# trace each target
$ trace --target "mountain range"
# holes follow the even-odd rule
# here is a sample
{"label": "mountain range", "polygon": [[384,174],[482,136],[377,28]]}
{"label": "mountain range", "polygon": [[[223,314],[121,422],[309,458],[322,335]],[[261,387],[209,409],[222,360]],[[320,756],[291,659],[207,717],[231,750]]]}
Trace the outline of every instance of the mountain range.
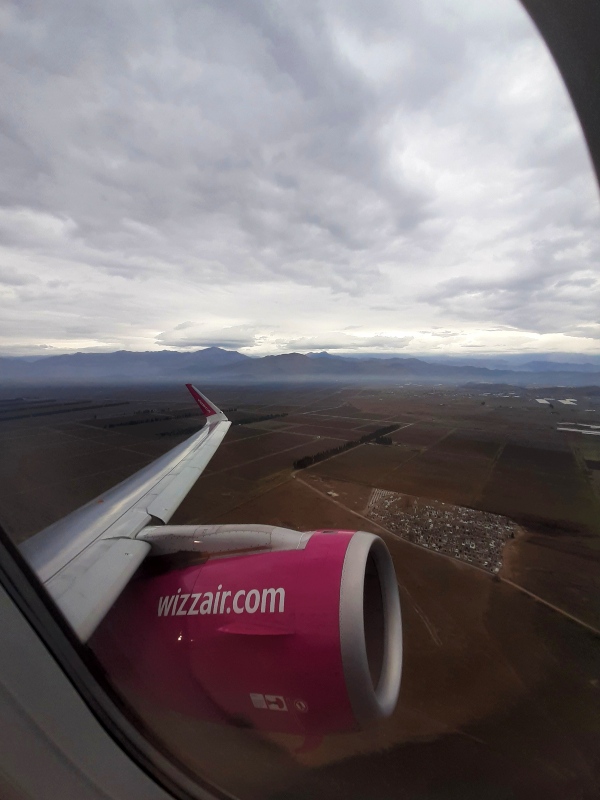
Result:
{"label": "mountain range", "polygon": [[600,364],[577,364],[538,360],[500,369],[449,361],[441,363],[416,358],[388,357],[355,357],[334,355],[326,352],[303,354],[298,353],[253,357],[217,347],[211,347],[192,352],[160,351],[141,352],[123,351],[108,353],[79,353],[44,357],[36,360],[5,357],[0,359],[0,384],[30,384],[145,383],[187,381],[206,383],[266,384],[295,382],[369,384],[427,383],[455,385],[469,383],[528,385],[600,386]]}

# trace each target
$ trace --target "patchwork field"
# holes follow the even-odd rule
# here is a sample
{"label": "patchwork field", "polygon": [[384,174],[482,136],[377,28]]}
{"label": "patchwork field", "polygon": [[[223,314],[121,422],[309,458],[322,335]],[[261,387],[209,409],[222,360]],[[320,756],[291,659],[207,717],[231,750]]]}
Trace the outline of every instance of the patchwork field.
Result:
{"label": "patchwork field", "polygon": [[598,531],[598,502],[586,473],[582,468],[566,442],[563,449],[545,449],[509,444],[504,448],[492,474],[478,502],[480,506],[497,513],[507,513],[523,519],[551,521],[564,527],[579,530]]}
{"label": "patchwork field", "polygon": [[441,440],[451,432],[451,429],[436,425],[430,425],[425,423],[414,422],[406,423],[404,427],[392,434],[392,438],[394,442],[401,444],[412,449],[423,449],[428,447]]}
{"label": "patchwork field", "polygon": [[318,464],[310,468],[311,472],[323,476],[365,484],[369,486],[382,486],[385,477],[413,455],[409,450],[382,446],[370,443],[364,444]]}
{"label": "patchwork field", "polygon": [[366,445],[310,468],[323,476],[348,480],[392,491],[402,492],[463,505],[470,505],[476,502],[489,479],[502,444],[498,442],[474,439],[463,432],[454,433],[447,429],[422,428],[416,431],[417,426],[408,426],[393,434],[392,439],[396,442],[396,446],[384,449],[375,445]]}
{"label": "patchwork field", "polygon": [[[332,797],[479,798],[596,798],[600,789],[600,638],[590,630],[600,628],[600,438],[557,430],[566,423],[600,424],[600,404],[581,390],[565,390],[576,406],[537,404],[535,394],[521,389],[518,397],[491,387],[454,390],[410,387],[383,390],[294,387],[277,390],[216,387],[209,395],[238,419],[284,413],[285,417],[232,426],[225,441],[176,514],[173,523],[256,522],[307,530],[332,527],[374,531],[385,538],[394,559],[402,599],[405,655],[401,702],[392,718],[357,734],[330,736],[299,753],[300,739],[208,725],[175,715],[157,722],[180,758],[218,778],[225,789],[258,798]],[[22,404],[19,420],[0,416],[0,524],[19,542],[92,498],[183,440],[186,429],[202,418],[180,416],[195,409],[180,387],[68,392],[52,396],[46,391]],[[399,539],[366,514],[373,489],[505,515],[518,523],[520,533],[504,547],[504,566],[496,578],[468,564]],[[389,424],[403,425],[389,445],[363,444],[294,473],[293,461],[339,446]],[[132,425],[144,411],[169,418]],[[156,721],[156,710],[138,708],[149,722]],[[33,416],[34,409],[53,413]]]}

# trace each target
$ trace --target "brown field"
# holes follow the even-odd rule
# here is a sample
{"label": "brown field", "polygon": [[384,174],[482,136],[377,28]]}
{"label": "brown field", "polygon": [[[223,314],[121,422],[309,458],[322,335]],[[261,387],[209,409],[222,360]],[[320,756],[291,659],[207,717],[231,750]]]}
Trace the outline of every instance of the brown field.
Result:
{"label": "brown field", "polygon": [[[378,423],[388,419],[388,415],[384,413],[373,413],[361,411],[361,410],[354,406],[342,406],[338,408],[327,409],[327,414],[331,417],[336,417],[342,420],[346,419],[350,421],[361,422],[374,421]],[[396,420],[395,415],[392,415],[395,422]]]}
{"label": "brown field", "polygon": [[478,451],[464,441],[445,438],[440,440],[399,468],[388,480],[389,488],[395,491],[404,486],[404,491],[462,505],[470,504],[478,494],[489,474],[494,460]]}
{"label": "brown field", "polygon": [[368,428],[375,429],[382,426],[383,422],[371,420],[367,422],[363,419],[351,418],[339,418],[316,413],[308,415],[311,419],[324,426],[340,429],[344,429],[348,428],[354,430]]}
{"label": "brown field", "polygon": [[[220,515],[212,522],[228,522],[238,523],[251,521],[257,523],[271,524],[303,530],[333,527],[352,530],[357,528],[357,517],[349,510],[345,511],[331,502],[329,498],[310,492],[301,481],[292,479],[279,484],[245,503]],[[365,522],[366,529],[376,532],[377,528]]]}
{"label": "brown field", "polygon": [[381,481],[392,471],[397,468],[408,459],[412,457],[413,453],[406,449],[368,443],[357,447],[311,467],[309,471],[320,476],[325,476],[383,488]]}
{"label": "brown field", "polygon": [[277,454],[235,468],[236,475],[247,479],[257,481],[283,470],[289,478],[290,468],[290,459],[296,460],[339,445],[339,440],[321,438],[316,440],[305,440],[301,442],[291,450],[285,450]]}
{"label": "brown field", "polygon": [[553,521],[569,528],[598,530],[598,501],[592,491],[586,475],[569,449],[545,449],[509,444],[504,448],[479,502],[480,507],[501,514],[508,513],[525,521],[532,517]]}
{"label": "brown field", "polygon": [[331,427],[323,425],[300,424],[296,423],[289,429],[294,431],[317,437],[322,437],[337,438],[339,443],[343,441],[347,441],[359,438],[361,434],[355,428],[349,428]]}
{"label": "brown field", "polygon": [[[305,470],[298,478],[321,494],[332,492],[329,496],[346,509],[356,512],[361,515],[365,515],[372,490],[370,486],[349,482],[342,479],[338,480],[328,477],[321,477],[315,470]],[[372,521],[364,519],[361,525]]]}
{"label": "brown field", "polygon": [[[288,463],[291,467],[293,461],[310,452],[315,452],[339,444],[335,442],[322,446],[318,445],[319,440],[314,437],[309,437],[296,433],[265,432],[263,435],[230,445],[226,448],[220,448],[211,461],[206,470],[206,475],[262,458],[270,457],[284,451],[289,452]],[[317,441],[316,451],[311,445]],[[304,451],[302,447],[308,447],[308,451]]]}
{"label": "brown field", "polygon": [[315,413],[296,415],[293,417],[288,417],[289,421],[304,428],[323,428],[329,430],[331,436],[333,431],[339,431],[341,434],[351,432],[354,434],[360,430],[373,430],[383,426],[383,423],[375,421],[366,422],[361,419],[350,419],[346,418],[340,419]]}
{"label": "brown field", "polygon": [[293,424],[307,425],[316,424],[336,428],[344,429],[348,428],[351,429],[357,427],[358,424],[361,424],[361,420],[349,419],[340,419],[328,414],[313,412],[314,413],[291,414],[285,419]]}
{"label": "brown field", "polygon": [[293,428],[294,426],[284,420],[276,419],[271,420],[264,420],[260,422],[251,423],[246,426],[251,429],[258,430],[275,431],[286,430],[289,428]]}
{"label": "brown field", "polygon": [[[315,417],[324,416],[331,418],[346,419],[352,421],[364,421],[385,419],[385,415],[377,413],[371,414],[365,412],[355,405],[342,402],[340,397],[336,405],[325,403],[321,405],[316,403],[310,405],[310,411]],[[338,392],[336,396],[340,396],[344,390]]]}
{"label": "brown field", "polygon": [[494,438],[485,438],[485,435],[480,432],[475,432],[458,430],[445,437],[439,448],[443,448],[448,453],[455,452],[459,465],[463,456],[478,456],[493,459],[498,455],[502,446],[501,443]]}
{"label": "brown field", "polygon": [[443,438],[450,433],[450,429],[431,425],[415,423],[410,423],[392,434],[393,441],[407,446],[423,448],[429,446]]}
{"label": "brown field", "polygon": [[232,426],[229,430],[226,438],[220,447],[228,447],[235,442],[262,435],[266,432],[264,429],[251,425],[246,425],[242,426]]}
{"label": "brown field", "polygon": [[[300,739],[212,726],[171,714],[159,722],[177,755],[217,779],[227,790],[255,798],[454,798],[504,800],[510,798],[596,798],[600,793],[600,638],[568,615],[600,629],[600,472],[585,465],[600,458],[600,444],[595,437],[557,432],[561,420],[599,424],[600,415],[563,407],[552,410],[535,402],[536,393],[520,390],[521,397],[494,397],[494,388],[457,390],[410,387],[395,390],[303,388],[273,390],[227,387],[208,394],[219,404],[261,414],[289,412],[282,427],[262,423],[232,427],[218,453],[177,512],[172,523],[259,522],[300,529],[339,528],[371,530],[384,536],[394,559],[402,600],[405,656],[400,704],[391,718],[362,733],[330,736],[299,753]],[[65,408],[59,415],[0,422],[0,522],[18,542],[111,486],[182,440],[178,437],[160,437],[160,422],[106,429],[90,426],[91,414]],[[500,580],[462,563],[397,539],[363,516],[373,487],[499,512],[520,522],[525,532],[507,545]],[[292,461],[384,425],[387,421],[412,423],[393,435],[393,446],[363,445],[293,475]],[[97,417],[123,419],[152,402],[179,411],[189,408],[178,389],[119,389],[114,396],[132,404],[95,412]],[[139,709],[149,720],[158,712]],[[176,422],[193,425],[194,417]]]}
{"label": "brown field", "polygon": [[[315,466],[311,470],[323,476],[362,483],[379,488],[416,495],[458,504],[469,505],[475,502],[489,476],[500,444],[446,433],[438,433],[430,438],[431,446],[423,452],[412,443],[389,447],[374,445],[364,445]],[[404,431],[412,431],[412,427],[391,435],[393,440]]]}

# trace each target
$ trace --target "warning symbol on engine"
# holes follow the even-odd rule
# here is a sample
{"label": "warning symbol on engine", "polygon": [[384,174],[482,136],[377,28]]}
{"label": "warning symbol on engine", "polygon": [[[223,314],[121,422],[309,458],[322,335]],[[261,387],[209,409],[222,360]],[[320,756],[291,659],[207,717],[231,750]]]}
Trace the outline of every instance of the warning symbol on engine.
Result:
{"label": "warning symbol on engine", "polygon": [[300,712],[305,713],[308,711],[308,704],[303,700],[299,699],[294,701],[294,706],[296,710]]}
{"label": "warning symbol on engine", "polygon": [[254,707],[274,711],[288,711],[284,697],[273,695],[265,695],[257,693],[250,693],[250,698]]}
{"label": "warning symbol on engine", "polygon": [[250,693],[250,698],[252,703],[255,708],[262,708],[266,710],[267,706],[265,698],[263,694],[255,693]]}
{"label": "warning symbol on engine", "polygon": [[265,695],[265,699],[267,704],[267,709],[275,711],[287,711],[287,706],[283,697],[281,696],[269,695]]}

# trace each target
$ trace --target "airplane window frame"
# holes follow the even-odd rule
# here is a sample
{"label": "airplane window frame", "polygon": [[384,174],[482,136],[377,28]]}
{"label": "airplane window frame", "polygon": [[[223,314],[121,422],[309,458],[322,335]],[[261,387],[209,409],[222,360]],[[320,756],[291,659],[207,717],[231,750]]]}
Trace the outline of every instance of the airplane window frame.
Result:
{"label": "airplane window frame", "polygon": [[80,642],[47,592],[14,543],[0,525],[0,585],[23,616],[97,721],[125,755],[153,781],[176,800],[230,800],[231,796],[185,766],[177,758],[114,689],[106,677],[103,669],[90,648]]}

